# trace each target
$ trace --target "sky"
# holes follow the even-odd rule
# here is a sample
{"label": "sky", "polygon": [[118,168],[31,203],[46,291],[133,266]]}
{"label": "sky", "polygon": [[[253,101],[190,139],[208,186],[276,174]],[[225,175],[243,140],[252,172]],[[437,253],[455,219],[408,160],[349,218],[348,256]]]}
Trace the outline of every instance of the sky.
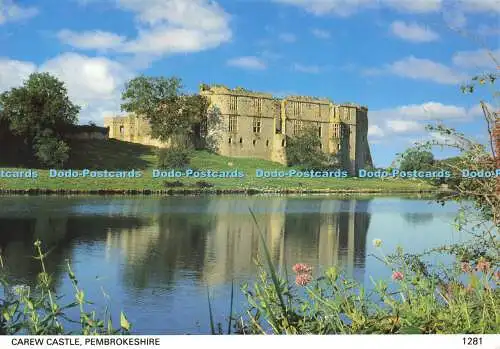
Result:
{"label": "sky", "polygon": [[[491,88],[484,86],[473,95],[464,95],[459,87],[477,74],[498,71],[498,65],[492,57],[500,60],[500,0],[42,0],[0,0],[0,92],[20,85],[32,72],[49,72],[64,81],[73,102],[81,106],[80,123],[94,122],[102,126],[104,116],[120,115],[120,96],[126,81],[140,74],[151,76],[176,76],[182,79],[187,92],[196,92],[201,83],[218,84],[272,93],[278,96],[307,95],[330,98],[336,102],[354,102],[369,107],[369,140],[375,166],[388,166],[399,152],[430,136],[424,126],[439,122],[463,132],[481,142],[486,142],[487,132],[478,101],[485,100],[493,110],[498,110]],[[452,154],[437,151],[437,158]]]}

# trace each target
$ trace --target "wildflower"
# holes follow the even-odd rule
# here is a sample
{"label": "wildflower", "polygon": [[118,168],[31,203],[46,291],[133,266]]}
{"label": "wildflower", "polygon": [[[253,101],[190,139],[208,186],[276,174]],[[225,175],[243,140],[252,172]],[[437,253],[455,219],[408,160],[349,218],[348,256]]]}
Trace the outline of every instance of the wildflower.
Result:
{"label": "wildflower", "polygon": [[373,246],[377,248],[381,246],[382,244],[382,240],[380,239],[374,239],[372,242]]}
{"label": "wildflower", "polygon": [[472,272],[472,268],[470,264],[471,263],[466,262],[462,262],[461,264],[461,268],[462,272],[467,273],[468,273]]}
{"label": "wildflower", "polygon": [[479,271],[484,272],[488,272],[490,269],[490,262],[485,260],[486,259],[482,258],[477,262],[476,266],[476,270]]}
{"label": "wildflower", "polygon": [[402,272],[398,271],[394,271],[392,275],[392,279],[395,280],[403,280],[404,276],[404,274]]}
{"label": "wildflower", "polygon": [[300,286],[305,286],[312,281],[312,277],[311,274],[307,273],[298,273],[296,277],[296,284]]}
{"label": "wildflower", "polygon": [[495,280],[500,281],[500,268],[498,271],[497,269],[494,273],[494,276]]}
{"label": "wildflower", "polygon": [[233,162],[229,162],[226,164],[230,167],[234,166],[233,165]]}
{"label": "wildflower", "polygon": [[312,267],[304,263],[298,263],[294,265],[292,269],[295,273],[299,274],[306,273],[311,273],[312,271]]}

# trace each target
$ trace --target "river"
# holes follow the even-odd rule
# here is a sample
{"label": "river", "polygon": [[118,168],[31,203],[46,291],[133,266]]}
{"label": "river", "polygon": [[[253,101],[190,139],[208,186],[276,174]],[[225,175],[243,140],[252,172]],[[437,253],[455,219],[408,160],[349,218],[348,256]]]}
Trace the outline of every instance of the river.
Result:
{"label": "river", "polygon": [[[216,321],[226,322],[232,283],[237,287],[244,281],[252,281],[256,274],[254,259],[264,254],[250,210],[254,213],[276,266],[284,268],[299,262],[308,263],[318,272],[331,265],[339,265],[351,276],[368,286],[370,277],[390,279],[390,272],[370,254],[379,253],[372,245],[372,239],[382,239],[384,251],[389,252],[401,245],[406,251],[417,252],[432,247],[464,240],[464,236],[454,230],[452,224],[458,207],[451,203],[442,206],[425,199],[394,197],[344,199],[328,196],[236,196],[130,197],[69,197],[14,196],[0,198],[0,245],[7,273],[19,284],[33,284],[41,268],[34,259],[33,241],[39,238],[50,252],[47,258],[47,268],[53,277],[57,291],[69,302],[74,293],[66,273],[66,259],[70,262],[87,297],[100,309],[107,303],[116,315],[123,309],[133,326],[133,332],[141,334],[205,334],[209,332],[207,288],[212,298]],[[236,310],[241,309],[244,301],[240,291],[236,289]]]}

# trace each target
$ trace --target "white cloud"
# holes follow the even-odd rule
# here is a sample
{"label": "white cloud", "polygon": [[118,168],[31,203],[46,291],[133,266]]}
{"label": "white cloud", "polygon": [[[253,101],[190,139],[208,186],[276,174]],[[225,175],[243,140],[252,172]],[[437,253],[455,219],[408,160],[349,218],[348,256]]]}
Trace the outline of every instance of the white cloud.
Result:
{"label": "white cloud", "polygon": [[489,51],[483,49],[472,51],[461,51],[456,53],[452,58],[453,64],[459,67],[464,68],[488,68],[495,69],[496,65],[495,58],[499,63],[500,59],[500,49]]}
{"label": "white cloud", "polygon": [[379,138],[394,134],[419,134],[423,132],[427,124],[446,120],[446,122],[468,122],[482,115],[482,111],[479,105],[475,105],[468,108],[454,105],[448,105],[438,102],[432,101],[420,104],[414,104],[376,110],[371,110],[369,113],[370,126],[368,132],[372,137]]}
{"label": "white cloud", "polygon": [[421,104],[414,104],[401,106],[393,108],[370,111],[370,117],[376,120],[392,120],[390,119],[398,120],[402,119],[403,120],[427,121],[432,120],[458,120],[460,119],[465,120],[470,118],[472,114],[475,115],[476,113],[471,113],[472,108],[469,110],[463,107],[452,105],[447,105],[437,102],[432,101]]}
{"label": "white cloud", "polygon": [[401,120],[387,120],[386,123],[388,129],[395,133],[412,133],[424,130],[425,126],[415,121]]}
{"label": "white cloud", "polygon": [[292,43],[296,41],[297,39],[295,35],[291,33],[283,33],[279,34],[279,39],[284,42],[288,43]]}
{"label": "white cloud", "polygon": [[370,125],[368,128],[368,136],[372,137],[379,138],[383,137],[385,134],[381,127],[380,127],[376,125]]}
{"label": "white cloud", "polygon": [[36,7],[23,7],[17,4],[11,0],[0,0],[0,24],[3,24],[7,22],[12,22],[26,20],[38,15],[39,11]]}
{"label": "white cloud", "polygon": [[65,82],[71,100],[82,107],[80,121],[83,122],[92,120],[98,123],[102,123],[102,118],[104,113],[118,113],[120,109],[120,95],[125,83],[133,74],[129,70],[119,63],[103,57],[90,57],[74,53],[66,53],[49,60],[39,67],[40,71],[48,72]]}
{"label": "white cloud", "polygon": [[231,39],[232,33],[229,26],[230,16],[213,0],[117,0],[117,4],[121,9],[133,12],[139,25],[137,38],[127,39],[120,35],[113,33],[99,31],[79,33],[64,31],[60,34],[60,38],[65,42],[79,48],[100,50],[105,49],[112,49],[119,52],[139,54],[146,56],[158,56],[169,54],[192,52],[196,52],[217,47]]}
{"label": "white cloud", "polygon": [[442,84],[458,84],[463,82],[467,79],[467,75],[457,71],[443,64],[432,61],[432,60],[417,58],[412,55],[401,60],[394,62],[386,67],[385,71],[403,77],[419,80],[427,80]]}
{"label": "white cloud", "polygon": [[420,25],[416,23],[406,23],[402,21],[394,21],[391,25],[390,29],[392,33],[398,37],[408,41],[419,43],[424,42],[428,42],[435,41],[439,39],[439,35],[435,32],[428,28]]}
{"label": "white cloud", "polygon": [[23,81],[27,79],[31,73],[36,72],[36,65],[30,62],[24,62],[16,60],[10,60],[6,58],[0,58],[0,92],[22,85]]}
{"label": "white cloud", "polygon": [[390,8],[401,12],[410,13],[427,13],[438,12],[441,8],[442,4],[442,0],[274,0],[275,2],[292,5],[303,8],[307,11],[318,15],[322,15],[332,13],[342,16],[347,16],[364,9],[377,8]]}
{"label": "white cloud", "polygon": [[460,6],[464,11],[473,12],[495,12],[500,13],[500,0],[460,0]]}
{"label": "white cloud", "polygon": [[[463,12],[478,13],[478,12],[493,13],[500,13],[500,1],[496,0],[272,0],[275,2],[291,5],[302,8],[311,13],[318,15],[334,14],[342,16],[348,16],[359,11],[370,9],[376,9],[380,10],[389,9],[404,13],[417,14],[424,14],[444,12],[450,5],[454,7],[458,16],[462,16]],[[465,18],[457,18],[458,22],[463,22]]]}
{"label": "white cloud", "polygon": [[231,59],[226,63],[230,66],[246,69],[255,70],[263,70],[267,68],[266,64],[259,58],[254,56],[246,56],[244,57],[239,57]]}
{"label": "white cloud", "polygon": [[331,37],[331,35],[328,31],[316,28],[315,28],[311,30],[311,33],[316,37],[322,39],[327,39]]}
{"label": "white cloud", "polygon": [[103,50],[120,48],[123,44],[125,40],[125,37],[113,33],[96,30],[97,31],[89,31],[78,33],[68,30],[60,30],[57,35],[59,39],[64,43],[80,49],[86,49],[84,50],[92,49]]}
{"label": "white cloud", "polygon": [[443,4],[443,0],[380,0],[381,3],[389,7],[397,10],[402,12],[411,13],[430,13],[437,12],[441,10]]}
{"label": "white cloud", "polygon": [[313,74],[317,74],[321,72],[321,68],[319,66],[315,65],[305,65],[297,63],[296,62],[293,66],[293,70],[294,70],[298,72]]}
{"label": "white cloud", "polygon": [[48,60],[38,67],[32,63],[6,59],[0,59],[0,91],[8,90],[13,87],[22,85],[23,81],[33,72],[47,72],[57,77],[64,82],[71,100],[82,107],[80,114],[80,122],[85,123],[92,121],[102,125],[104,114],[116,114],[120,112],[120,94],[126,80],[132,77],[132,72],[119,63],[103,57],[90,57],[74,53],[66,53]]}

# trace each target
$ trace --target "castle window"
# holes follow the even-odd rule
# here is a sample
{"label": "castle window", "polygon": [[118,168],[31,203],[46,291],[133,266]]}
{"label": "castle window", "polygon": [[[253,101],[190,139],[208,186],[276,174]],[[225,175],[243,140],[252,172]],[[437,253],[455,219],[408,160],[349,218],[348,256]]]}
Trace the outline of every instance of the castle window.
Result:
{"label": "castle window", "polygon": [[122,124],[119,128],[120,135],[124,135],[124,127]]}
{"label": "castle window", "polygon": [[229,110],[232,112],[237,112],[238,109],[237,96],[230,96],[229,103]]}
{"label": "castle window", "polygon": [[322,149],[322,143],[319,144],[319,149]]}
{"label": "castle window", "polygon": [[243,144],[243,138],[240,137],[239,142],[241,144]]}
{"label": "castle window", "polygon": [[339,152],[341,149],[341,145],[339,142],[338,147]]}
{"label": "castle window", "polygon": [[256,144],[256,140],[254,139],[252,143],[253,143],[254,147]]}
{"label": "castle window", "polygon": [[322,137],[322,127],[320,123],[318,126],[318,136],[321,137]]}
{"label": "castle window", "polygon": [[266,140],[266,145],[268,148],[269,144],[269,140]]}
{"label": "castle window", "polygon": [[293,134],[295,135],[299,134],[302,129],[302,121],[300,120],[293,120]]}
{"label": "castle window", "polygon": [[293,116],[298,116],[302,114],[303,104],[299,102],[293,102],[292,105],[292,112]]}
{"label": "castle window", "polygon": [[261,131],[261,118],[254,117],[253,120],[253,132],[256,133],[260,133]]}
{"label": "castle window", "polygon": [[232,138],[229,138],[228,143],[231,144],[232,142]]}
{"label": "castle window", "polygon": [[257,98],[253,100],[254,104],[255,114],[259,116],[263,115],[262,114],[262,99],[258,98]]}
{"label": "castle window", "polygon": [[285,141],[286,140],[282,140],[281,145],[282,143],[282,147],[285,147],[286,146]]}
{"label": "castle window", "polygon": [[339,124],[333,124],[333,137],[337,139],[340,139],[341,137],[341,125]]}
{"label": "castle window", "polygon": [[228,128],[229,132],[237,132],[237,117],[236,115],[233,115],[229,116],[229,126]]}

